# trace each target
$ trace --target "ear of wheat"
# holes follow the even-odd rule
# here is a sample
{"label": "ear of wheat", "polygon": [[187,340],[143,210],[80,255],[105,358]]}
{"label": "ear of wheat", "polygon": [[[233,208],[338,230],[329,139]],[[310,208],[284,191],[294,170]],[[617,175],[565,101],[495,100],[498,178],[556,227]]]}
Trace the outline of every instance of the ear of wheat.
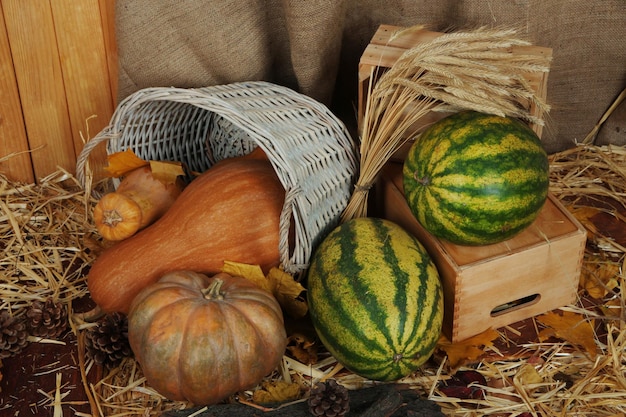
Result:
{"label": "ear of wheat", "polygon": [[[444,34],[430,41],[419,44],[409,49],[383,74],[374,82],[376,73],[372,70],[365,107],[360,146],[360,173],[352,195],[342,216],[342,221],[367,216],[367,201],[369,192],[383,166],[406,141],[418,134],[416,127],[425,115],[432,111],[446,111],[451,112],[469,109],[492,114],[515,117],[539,125],[545,124],[543,118],[529,113],[531,105],[539,110],[536,114],[546,115],[550,107],[533,89],[525,77],[529,73],[549,71],[549,57],[540,55],[511,53],[512,47],[529,45],[529,42],[516,38],[516,30],[479,28],[471,31]],[[422,30],[419,25],[405,30]]]}

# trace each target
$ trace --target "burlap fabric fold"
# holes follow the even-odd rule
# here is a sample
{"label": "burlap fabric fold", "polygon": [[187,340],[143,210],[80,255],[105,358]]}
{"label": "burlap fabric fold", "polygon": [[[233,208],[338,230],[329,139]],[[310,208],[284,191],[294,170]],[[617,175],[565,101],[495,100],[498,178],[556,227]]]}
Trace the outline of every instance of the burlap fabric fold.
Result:
{"label": "burlap fabric fold", "polygon": [[[622,0],[439,0],[264,0],[189,0],[181,1],[147,0],[138,1],[120,0],[117,4],[116,19],[120,69],[118,97],[122,98],[141,88],[153,86],[195,87],[248,80],[265,80],[284,85],[311,96],[328,105],[349,125],[354,125],[357,90],[357,69],[359,58],[379,25],[383,23],[402,26],[425,24],[432,30],[469,29],[480,26],[519,28],[520,34],[535,44],[553,48],[553,60],[548,86],[548,100],[552,107],[549,124],[542,139],[548,152],[562,150],[583,139],[626,85],[626,3]],[[626,143],[626,131],[617,129],[600,137],[599,142]]]}

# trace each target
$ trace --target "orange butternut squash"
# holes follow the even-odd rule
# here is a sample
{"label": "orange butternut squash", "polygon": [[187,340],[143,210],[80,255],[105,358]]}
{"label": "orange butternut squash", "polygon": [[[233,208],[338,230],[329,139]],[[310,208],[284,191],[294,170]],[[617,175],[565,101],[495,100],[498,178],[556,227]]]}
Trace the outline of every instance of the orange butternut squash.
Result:
{"label": "orange butternut squash", "polygon": [[225,260],[259,265],[266,271],[280,263],[279,244],[279,220],[284,201],[285,191],[269,161],[256,153],[243,157],[231,158],[218,163],[195,179],[187,186],[165,214],[151,225],[132,236],[104,250],[92,265],[87,278],[88,288],[92,298],[103,312],[119,312],[128,313],[132,300],[141,290],[167,273],[178,270],[188,270],[211,275],[220,272]]}
{"label": "orange butternut squash", "polygon": [[105,239],[112,241],[124,240],[155,221],[167,211],[182,191],[184,184],[180,179],[172,183],[164,183],[153,176],[150,166],[145,166],[135,169],[128,173],[122,180],[116,191],[104,195],[95,206],[93,215],[96,228]]}

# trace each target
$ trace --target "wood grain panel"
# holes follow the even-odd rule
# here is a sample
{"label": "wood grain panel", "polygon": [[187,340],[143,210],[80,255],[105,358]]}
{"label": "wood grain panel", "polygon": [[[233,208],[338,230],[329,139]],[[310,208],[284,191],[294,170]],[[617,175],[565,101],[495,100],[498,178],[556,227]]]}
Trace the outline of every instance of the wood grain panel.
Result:
{"label": "wood grain panel", "polygon": [[29,183],[34,181],[33,171],[30,156],[28,152],[29,146],[24,124],[18,88],[13,66],[13,62],[3,14],[0,9],[0,98],[0,145],[0,172],[14,181]]}
{"label": "wood grain panel", "polygon": [[[72,137],[75,154],[79,155],[85,141],[99,132],[109,123],[113,110],[113,103],[110,85],[109,68],[99,0],[82,0],[78,2],[71,0],[53,0],[51,4],[63,78],[68,106],[68,111],[72,129]],[[106,160],[105,147],[100,147],[97,152],[92,153],[92,168],[95,172],[100,171]]]}
{"label": "wood grain panel", "polygon": [[118,54],[115,27],[115,0],[100,0],[100,12],[102,23],[102,27],[104,35],[104,44],[109,73],[110,87],[112,98],[112,102],[116,107],[117,103],[118,81]]}
{"label": "wood grain panel", "polygon": [[75,152],[72,140],[72,133],[63,80],[61,65],[56,40],[54,24],[50,2],[40,0],[3,0],[2,5],[19,91],[26,130],[30,148],[35,178],[38,179],[56,170],[58,165],[71,172],[75,165]]}

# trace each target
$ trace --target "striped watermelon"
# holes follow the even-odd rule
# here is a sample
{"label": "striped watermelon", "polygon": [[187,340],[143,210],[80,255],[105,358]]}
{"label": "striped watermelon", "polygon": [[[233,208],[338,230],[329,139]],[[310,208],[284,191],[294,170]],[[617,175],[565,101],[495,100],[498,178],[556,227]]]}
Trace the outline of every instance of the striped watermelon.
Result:
{"label": "striped watermelon", "polygon": [[546,200],[549,186],[549,165],[547,155],[537,135],[526,125],[512,118],[489,115],[472,111],[466,111],[451,115],[435,123],[416,140],[409,151],[403,167],[403,182],[405,197],[414,215],[424,228],[434,235],[460,245],[481,245],[497,243],[512,237],[526,228],[536,219]]}
{"label": "striped watermelon", "polygon": [[315,252],[308,273],[308,299],[311,318],[320,339],[337,361],[354,373],[373,380],[390,381],[399,379],[412,373],[431,356],[440,335],[443,317],[443,295],[437,269],[420,242],[397,225],[387,220],[372,218],[356,218],[348,221],[335,228],[323,241]]}

